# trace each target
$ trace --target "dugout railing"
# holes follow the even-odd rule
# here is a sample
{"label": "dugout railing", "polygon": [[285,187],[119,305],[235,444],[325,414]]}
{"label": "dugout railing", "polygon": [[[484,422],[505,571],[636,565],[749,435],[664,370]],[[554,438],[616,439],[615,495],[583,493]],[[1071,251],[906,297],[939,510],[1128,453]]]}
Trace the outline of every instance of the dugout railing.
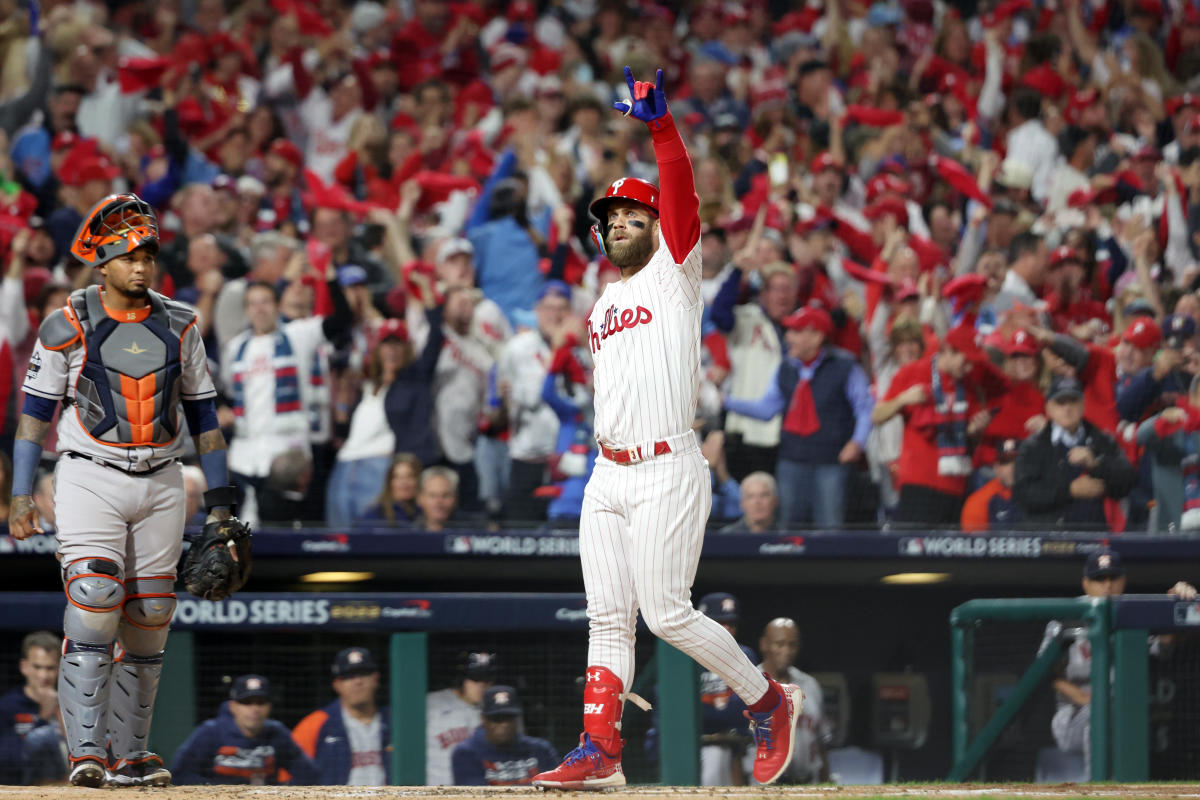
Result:
{"label": "dugout railing", "polygon": [[[997,778],[985,766],[1002,738],[1033,706],[1053,703],[1050,681],[1058,674],[1068,646],[1065,636],[1051,636],[1040,653],[1041,632],[1051,620],[1085,629],[1091,658],[1090,781],[1145,781],[1151,778],[1151,634],[1170,634],[1174,641],[1160,652],[1187,653],[1178,682],[1187,689],[1165,705],[1168,714],[1179,721],[1179,730],[1190,730],[1200,725],[1200,712],[1192,698],[1200,678],[1194,659],[1200,626],[1200,604],[1160,594],[1068,599],[976,599],[955,608],[950,617],[952,641],[951,690],[953,764],[948,778],[953,782],[975,777]],[[1008,640],[1022,642],[1026,649],[1023,670],[997,676],[995,664],[985,663],[983,639],[1002,639],[995,630],[1006,626],[1019,632]],[[1195,778],[1194,741],[1175,742],[1176,763],[1168,766],[1173,774],[1152,777]],[[1024,730],[1009,739],[1021,741],[1037,736],[1037,731]],[[1032,714],[1039,727],[1048,723],[1048,714]],[[980,680],[991,677],[994,685]],[[989,691],[979,691],[982,682]]]}
{"label": "dugout railing", "polygon": [[[329,663],[339,648],[353,644],[369,645],[386,673],[381,690],[390,708],[392,739],[389,757],[393,785],[425,784],[426,742],[426,695],[429,689],[449,686],[456,653],[470,648],[500,651],[502,680],[523,669],[526,725],[531,734],[551,738],[563,753],[573,745],[581,723],[581,698],[571,690],[585,668],[587,616],[583,594],[515,593],[494,594],[380,593],[240,593],[222,602],[208,602],[181,594],[164,660],[164,668],[151,735],[151,748],[169,759],[197,725],[214,715],[234,675],[262,671],[272,682],[277,714],[287,724],[294,725],[301,714],[331,700]],[[698,785],[700,730],[698,667],[691,659],[643,631],[639,637],[639,665],[653,660],[657,681],[654,724],[658,725],[657,752],[640,771],[645,781],[673,785]],[[46,592],[6,598],[0,629],[25,631],[38,628],[60,630],[65,601],[62,593]],[[524,663],[504,665],[505,654],[521,647]],[[645,727],[652,721],[640,714],[634,723]]]}

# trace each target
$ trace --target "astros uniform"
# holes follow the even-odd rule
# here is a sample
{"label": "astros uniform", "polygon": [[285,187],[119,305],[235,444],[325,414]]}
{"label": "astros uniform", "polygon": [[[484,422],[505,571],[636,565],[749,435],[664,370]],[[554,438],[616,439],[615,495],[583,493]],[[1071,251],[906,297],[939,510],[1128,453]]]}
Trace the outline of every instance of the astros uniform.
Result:
{"label": "astros uniform", "polygon": [[646,266],[626,280],[614,282],[605,289],[587,321],[588,342],[594,364],[595,436],[603,448],[585,492],[580,524],[580,548],[590,622],[588,665],[607,668],[628,688],[633,678],[635,622],[639,608],[650,630],[718,675],[743,698],[760,698],[769,686],[724,627],[693,608],[689,592],[698,564],[711,497],[710,472],[691,427],[696,414],[700,375],[701,270],[700,223],[691,165],[682,141],[673,125],[653,132],[661,185],[659,246]]}
{"label": "astros uniform", "polygon": [[451,754],[455,747],[468,739],[481,722],[480,707],[465,702],[451,687],[427,694],[426,715],[427,755],[426,760],[426,785],[452,785],[454,781],[451,766]]}
{"label": "astros uniform", "polygon": [[[31,357],[24,385],[25,393],[65,404],[57,426],[59,460],[54,476],[58,551],[64,566],[82,558],[103,557],[123,565],[126,583],[148,576],[174,576],[181,549],[185,509],[182,469],[177,461],[185,452],[180,401],[213,398],[216,392],[208,370],[204,346],[191,309],[152,293],[149,308],[126,312],[108,311],[98,286],[74,294],[73,299],[82,298],[95,333],[90,342],[75,333],[79,314],[68,306],[49,317]],[[53,340],[60,327],[65,333]]]}

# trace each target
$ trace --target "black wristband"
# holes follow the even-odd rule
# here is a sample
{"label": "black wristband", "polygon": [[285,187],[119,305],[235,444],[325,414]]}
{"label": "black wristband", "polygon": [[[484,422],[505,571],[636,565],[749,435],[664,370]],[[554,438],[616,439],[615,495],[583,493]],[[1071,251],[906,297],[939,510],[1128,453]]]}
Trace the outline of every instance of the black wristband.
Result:
{"label": "black wristband", "polygon": [[210,512],[214,507],[227,506],[232,510],[236,506],[237,498],[237,489],[233,486],[222,486],[207,490],[204,494],[203,498],[206,511]]}

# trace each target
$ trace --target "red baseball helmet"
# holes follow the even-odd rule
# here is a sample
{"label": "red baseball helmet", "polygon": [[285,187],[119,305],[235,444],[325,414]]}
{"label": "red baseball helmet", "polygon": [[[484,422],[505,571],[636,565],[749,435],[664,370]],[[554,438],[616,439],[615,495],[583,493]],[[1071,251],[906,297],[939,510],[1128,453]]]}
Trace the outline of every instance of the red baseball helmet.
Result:
{"label": "red baseball helmet", "polygon": [[616,180],[609,186],[604,196],[596,199],[589,205],[589,213],[603,225],[607,224],[606,207],[612,202],[619,199],[634,201],[647,206],[656,218],[659,214],[658,204],[659,196],[659,190],[653,183],[637,178],[624,177]]}

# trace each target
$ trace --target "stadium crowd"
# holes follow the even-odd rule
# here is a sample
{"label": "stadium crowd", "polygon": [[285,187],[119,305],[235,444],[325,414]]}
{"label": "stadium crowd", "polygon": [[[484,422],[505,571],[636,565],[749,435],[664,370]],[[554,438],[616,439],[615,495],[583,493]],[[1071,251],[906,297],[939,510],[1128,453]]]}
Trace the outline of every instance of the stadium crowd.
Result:
{"label": "stadium crowd", "polygon": [[[626,63],[640,76],[662,66],[675,118],[691,151],[703,226],[704,359],[696,427],[714,475],[714,528],[754,531],[791,526],[1061,527],[1170,532],[1200,528],[1200,332],[1200,8],[1192,0],[903,2],[691,2],[676,6],[584,0],[494,2],[287,0],[0,3],[0,453],[9,452],[38,321],[94,277],[68,254],[82,215],[105,194],[133,190],[158,210],[162,235],[156,289],[198,307],[245,517],[262,524],[400,525],[408,530],[555,523],[576,518],[596,448],[591,436],[587,312],[617,270],[588,245],[588,203],[621,175],[655,179],[648,137],[612,112]],[[191,471],[188,488],[198,509],[203,473]],[[1,456],[0,504],[8,501],[9,471]]]}

